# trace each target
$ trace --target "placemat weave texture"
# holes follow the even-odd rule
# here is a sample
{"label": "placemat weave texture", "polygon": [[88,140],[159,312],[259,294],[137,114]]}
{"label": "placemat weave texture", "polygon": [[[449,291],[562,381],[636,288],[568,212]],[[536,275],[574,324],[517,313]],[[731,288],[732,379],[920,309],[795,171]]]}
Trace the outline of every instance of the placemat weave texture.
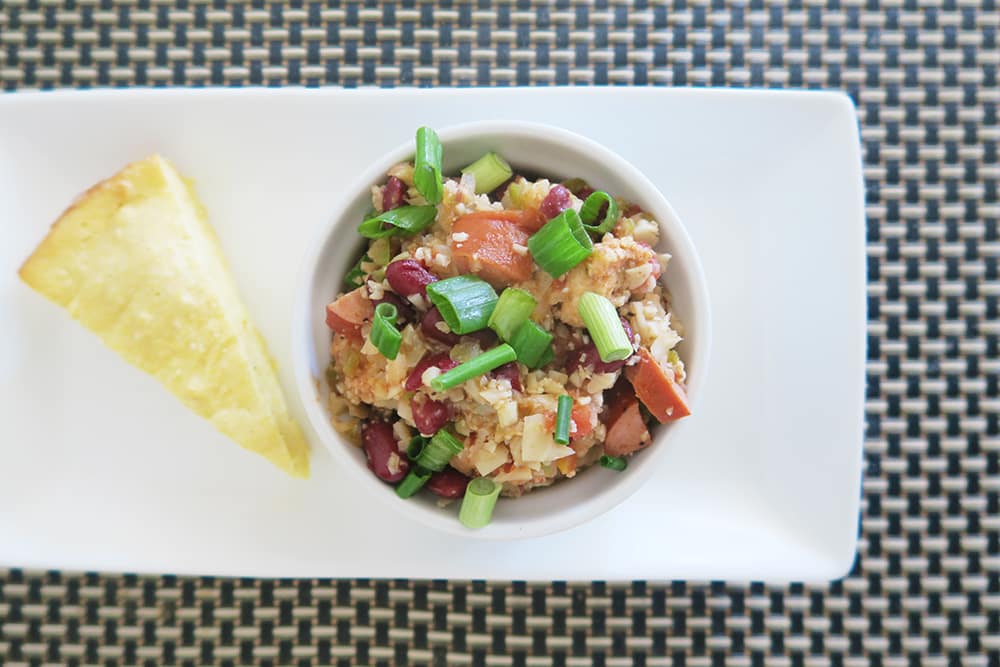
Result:
{"label": "placemat weave texture", "polygon": [[6,91],[117,86],[301,85],[505,85],[608,84],[843,88],[855,99],[863,135],[868,219],[869,331],[866,464],[858,562],[849,578],[823,586],[701,583],[646,584],[386,581],[236,580],[0,570],[0,665],[470,664],[475,665],[1000,665],[1000,439],[998,277],[998,70],[1000,15],[995,0],[833,0],[818,2],[527,3],[523,2],[353,3],[146,0],[127,4],[90,0],[0,0],[0,88]]}

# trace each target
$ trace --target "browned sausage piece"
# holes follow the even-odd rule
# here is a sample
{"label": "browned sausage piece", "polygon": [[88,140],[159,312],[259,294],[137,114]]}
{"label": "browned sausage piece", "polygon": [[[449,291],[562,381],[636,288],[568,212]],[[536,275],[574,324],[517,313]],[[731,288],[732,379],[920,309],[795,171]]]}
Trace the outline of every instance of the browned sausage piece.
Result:
{"label": "browned sausage piece", "polygon": [[607,395],[605,412],[603,418],[607,431],[605,442],[605,454],[612,456],[623,456],[631,454],[649,444],[650,436],[643,420],[638,401],[629,383],[622,378]]}
{"label": "browned sausage piece", "polygon": [[334,332],[353,338],[361,340],[361,328],[363,324],[371,320],[374,313],[374,307],[368,298],[365,287],[360,287],[341,296],[333,302],[327,305],[326,320],[327,326]]}

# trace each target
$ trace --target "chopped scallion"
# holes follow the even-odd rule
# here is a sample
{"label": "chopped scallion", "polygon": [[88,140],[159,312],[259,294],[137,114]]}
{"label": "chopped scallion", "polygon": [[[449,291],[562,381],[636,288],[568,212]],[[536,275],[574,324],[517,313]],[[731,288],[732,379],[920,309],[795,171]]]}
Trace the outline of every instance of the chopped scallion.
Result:
{"label": "chopped scallion", "polygon": [[427,287],[427,294],[433,305],[437,307],[446,323],[452,332],[463,335],[485,329],[498,301],[496,293],[489,283],[475,276],[463,275],[431,283]]}
{"label": "chopped scallion", "polygon": [[554,360],[554,351],[552,346],[550,345],[545,351],[542,355],[537,364],[536,368],[541,368],[546,366]]}
{"label": "chopped scallion", "polygon": [[558,399],[556,420],[554,432],[554,440],[557,444],[566,445],[570,443],[570,432],[571,414],[573,406],[573,400],[571,396],[567,395],[561,395]]}
{"label": "chopped scallion", "polygon": [[429,204],[437,204],[441,201],[443,189],[442,176],[442,167],[443,149],[437,134],[432,128],[422,127],[416,131],[416,148],[414,170],[414,183],[418,191]]}
{"label": "chopped scallion", "polygon": [[517,356],[517,360],[530,368],[537,368],[547,349],[551,347],[553,336],[532,320],[525,320],[517,330],[509,342],[510,346],[514,349]]}
{"label": "chopped scallion", "polygon": [[447,390],[459,385],[471,378],[480,376],[504,364],[515,360],[517,355],[512,347],[507,344],[501,344],[446,372],[432,379],[430,383],[432,389],[439,392]]}
{"label": "chopped scallion", "polygon": [[397,308],[391,304],[383,302],[376,306],[369,337],[372,343],[385,358],[393,360],[397,357],[402,341],[402,336],[395,325],[397,317]]}
{"label": "chopped scallion", "polygon": [[[595,191],[586,198],[580,211],[580,215],[584,228],[589,232],[599,236],[611,231],[617,222],[619,210],[616,201],[605,191]],[[599,219],[601,212],[606,204],[606,208],[603,219]]]}
{"label": "chopped scallion", "polygon": [[408,458],[413,461],[417,459],[430,438],[422,435],[412,437],[408,445],[406,453]]}
{"label": "chopped scallion", "polygon": [[411,497],[424,486],[431,476],[432,472],[419,467],[415,467],[410,469],[405,478],[399,484],[396,488],[396,493],[400,498],[407,499]]}
{"label": "chopped scallion", "polygon": [[363,285],[366,274],[361,268],[362,262],[370,260],[364,253],[357,261],[350,271],[345,275],[344,282],[348,290],[352,290]]}
{"label": "chopped scallion", "polygon": [[464,444],[445,429],[441,429],[426,443],[416,460],[417,466],[426,470],[437,472],[443,470],[453,457],[464,449]]}
{"label": "chopped scallion", "polygon": [[462,170],[463,173],[471,173],[475,178],[475,193],[480,194],[491,192],[505,182],[512,176],[513,172],[509,164],[500,156],[494,152],[489,152]]}
{"label": "chopped scallion", "polygon": [[547,222],[542,228],[528,239],[528,247],[536,263],[554,278],[560,277],[584,260],[593,252],[593,244],[581,221],[579,214],[574,209],[567,209]]}
{"label": "chopped scallion", "polygon": [[502,292],[494,310],[489,319],[488,325],[504,341],[509,341],[520,325],[527,320],[537,305],[537,302],[530,293],[522,289],[510,287]]}
{"label": "chopped scallion", "polygon": [[396,235],[400,233],[411,235],[429,227],[434,221],[437,210],[435,206],[403,206],[382,213],[374,217],[366,219],[358,228],[359,234],[369,239],[378,239]]}
{"label": "chopped scallion", "polygon": [[627,468],[627,461],[624,457],[604,455],[600,457],[599,462],[601,466],[616,471],[621,472]]}
{"label": "chopped scallion", "polygon": [[624,329],[617,311],[613,304],[605,297],[592,292],[586,292],[580,298],[578,304],[578,311],[586,326],[590,335],[594,342],[602,361],[607,362],[617,361],[628,358],[634,351],[630,340]]}
{"label": "chopped scallion", "polygon": [[481,528],[489,524],[502,486],[489,478],[477,478],[469,481],[459,514],[459,521],[468,528],[475,529]]}

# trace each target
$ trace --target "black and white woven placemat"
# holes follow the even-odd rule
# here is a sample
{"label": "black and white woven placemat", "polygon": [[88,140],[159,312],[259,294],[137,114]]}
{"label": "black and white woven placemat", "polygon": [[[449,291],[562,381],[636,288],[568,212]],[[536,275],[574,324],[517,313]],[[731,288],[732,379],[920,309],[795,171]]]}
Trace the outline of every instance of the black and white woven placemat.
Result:
{"label": "black and white woven placemat", "polygon": [[1000,665],[1000,458],[998,222],[998,81],[1000,14],[995,0],[843,0],[776,2],[672,1],[668,3],[395,2],[391,3],[146,0],[124,4],[101,0],[0,0],[0,88],[6,91],[117,86],[302,85],[515,85],[602,84],[800,87],[847,89],[856,102],[863,133],[868,208],[869,334],[866,463],[859,558],[850,577],[822,587],[674,583],[670,585],[478,582],[233,580],[0,570],[0,665],[316,664],[627,665]]}

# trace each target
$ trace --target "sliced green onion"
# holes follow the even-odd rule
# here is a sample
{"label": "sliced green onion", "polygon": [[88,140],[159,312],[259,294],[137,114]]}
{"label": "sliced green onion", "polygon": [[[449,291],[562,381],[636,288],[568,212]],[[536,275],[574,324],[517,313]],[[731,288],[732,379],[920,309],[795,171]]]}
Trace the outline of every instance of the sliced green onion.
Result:
{"label": "sliced green onion", "polygon": [[409,471],[404,479],[399,484],[396,488],[396,494],[401,498],[406,499],[411,497],[424,486],[431,476],[432,472],[418,467],[414,467]]}
{"label": "sliced green onion", "polygon": [[414,183],[418,191],[429,204],[437,204],[441,201],[443,189],[442,178],[442,164],[443,150],[437,134],[432,128],[422,127],[416,131],[416,145]]}
{"label": "sliced green onion", "polygon": [[459,385],[471,378],[480,376],[504,364],[515,360],[517,356],[513,348],[507,344],[502,344],[479,355],[432,379],[430,384],[432,389],[441,392]]}
{"label": "sliced green onion", "polygon": [[550,345],[545,351],[542,355],[537,364],[536,368],[541,368],[546,366],[554,360],[554,351],[552,346]]}
{"label": "sliced green onion", "polygon": [[604,455],[600,457],[599,462],[601,466],[613,470],[620,472],[627,468],[627,461],[624,457]]}
{"label": "sliced green onion", "polygon": [[488,321],[488,325],[502,340],[507,341],[512,337],[520,325],[527,320],[537,305],[537,302],[530,293],[522,289],[509,287],[501,293],[495,308]]}
{"label": "sliced green onion", "polygon": [[452,332],[462,335],[485,329],[498,301],[496,293],[489,283],[475,276],[463,275],[431,283],[427,287],[427,294],[433,305],[437,307],[446,323]]}
{"label": "sliced green onion", "polygon": [[573,400],[571,396],[567,395],[561,395],[558,399],[556,420],[554,434],[554,440],[557,444],[566,445],[570,443],[570,431],[571,413],[573,406]]}
{"label": "sliced green onion", "polygon": [[[595,191],[587,197],[580,211],[580,215],[584,228],[592,234],[603,235],[613,229],[619,217],[619,211],[617,203],[606,191]],[[598,222],[601,210],[606,203],[607,208],[603,219]]]}
{"label": "sliced green onion", "polygon": [[528,247],[536,263],[554,278],[558,278],[583,261],[593,252],[593,244],[581,221],[579,214],[574,209],[567,209],[547,222],[542,228],[528,239]]}
{"label": "sliced green onion", "polygon": [[363,253],[349,272],[345,276],[344,281],[347,289],[352,290],[363,285],[366,274],[361,268],[361,263],[370,259]]}
{"label": "sliced green onion", "polygon": [[590,335],[596,345],[601,361],[610,362],[625,359],[631,355],[634,351],[630,340],[624,329],[617,311],[613,304],[605,297],[592,292],[586,292],[580,298],[578,304],[578,311],[586,326]]}
{"label": "sliced green onion", "polygon": [[397,357],[401,344],[402,336],[396,327],[397,311],[396,307],[389,303],[380,303],[376,307],[369,338],[382,355],[388,359],[393,360]]}
{"label": "sliced green onion", "polygon": [[453,457],[464,449],[464,444],[445,429],[441,429],[426,443],[416,460],[417,466],[426,470],[437,472],[443,470]]}
{"label": "sliced green onion", "polygon": [[429,440],[431,438],[420,435],[418,435],[411,438],[406,451],[408,458],[413,461],[417,459]]}
{"label": "sliced green onion", "polygon": [[550,348],[553,336],[534,321],[526,320],[517,330],[508,343],[515,351],[518,361],[531,368],[537,368],[546,350]]}
{"label": "sliced green onion", "polygon": [[473,529],[481,528],[489,524],[502,486],[489,478],[477,478],[469,481],[459,514],[459,521],[468,528]]}
{"label": "sliced green onion", "polygon": [[462,170],[463,173],[471,173],[475,178],[475,190],[476,194],[488,193],[497,188],[511,177],[513,172],[510,166],[504,159],[494,152],[489,152]]}
{"label": "sliced green onion", "polygon": [[395,235],[401,233],[408,234],[415,234],[430,226],[434,221],[437,210],[435,206],[403,206],[382,213],[374,217],[366,219],[358,228],[359,234],[369,239],[378,239]]}

